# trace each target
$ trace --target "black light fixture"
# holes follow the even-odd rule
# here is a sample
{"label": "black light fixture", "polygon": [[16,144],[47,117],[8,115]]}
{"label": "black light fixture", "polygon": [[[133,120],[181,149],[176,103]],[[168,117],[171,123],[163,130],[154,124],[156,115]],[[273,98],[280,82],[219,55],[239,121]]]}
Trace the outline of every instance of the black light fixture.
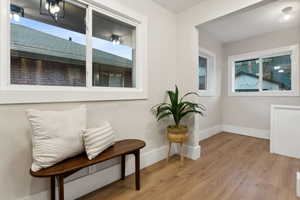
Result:
{"label": "black light fixture", "polygon": [[20,17],[24,17],[24,8],[22,8],[16,5],[12,4],[11,3],[10,10],[11,10],[10,17],[14,19],[15,21],[19,21],[20,19]]}
{"label": "black light fixture", "polygon": [[52,17],[55,21],[56,22],[57,22],[59,18],[64,18],[65,10],[65,0],[40,0],[40,13],[43,15],[48,15]]}
{"label": "black light fixture", "polygon": [[114,45],[120,45],[121,41],[121,37],[119,35],[113,34],[112,33],[111,40]]}

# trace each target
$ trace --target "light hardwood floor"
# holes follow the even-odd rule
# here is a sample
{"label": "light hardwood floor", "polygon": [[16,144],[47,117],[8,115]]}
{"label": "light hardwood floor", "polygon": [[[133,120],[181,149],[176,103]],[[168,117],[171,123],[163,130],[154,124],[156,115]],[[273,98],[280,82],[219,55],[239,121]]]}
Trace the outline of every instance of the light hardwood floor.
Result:
{"label": "light hardwood floor", "polygon": [[269,141],[255,138],[226,133],[222,133],[201,142],[202,156],[198,161],[185,160],[185,165],[181,168],[178,157],[174,157],[167,163],[163,161],[146,168],[141,171],[142,185],[141,191],[135,191],[134,186],[134,176],[127,177],[125,181],[118,181],[83,197],[79,200],[180,200],[261,200],[294,200],[298,199],[295,194],[296,172],[300,170],[300,160],[290,158],[269,153]]}

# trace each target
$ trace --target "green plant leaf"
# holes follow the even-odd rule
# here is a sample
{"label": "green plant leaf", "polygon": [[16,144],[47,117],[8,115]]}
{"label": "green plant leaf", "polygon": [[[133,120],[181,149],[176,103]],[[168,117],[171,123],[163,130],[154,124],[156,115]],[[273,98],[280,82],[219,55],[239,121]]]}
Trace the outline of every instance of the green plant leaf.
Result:
{"label": "green plant leaf", "polygon": [[182,118],[188,114],[191,113],[197,113],[201,115],[202,116],[203,116],[203,112],[195,110],[189,110],[185,112],[184,111],[181,115],[181,119]]}
{"label": "green plant leaf", "polygon": [[157,121],[158,121],[170,115],[172,115],[172,113],[170,112],[166,112],[168,113],[163,113],[158,117]]}
{"label": "green plant leaf", "polygon": [[204,111],[206,110],[206,107],[201,104],[189,102],[187,101],[183,101],[185,102],[181,102],[188,105],[191,107],[198,108]]}
{"label": "green plant leaf", "polygon": [[194,92],[190,92],[186,93],[183,97],[181,97],[180,101],[181,101],[186,97],[192,95],[194,95],[200,97],[200,95],[198,93]]}
{"label": "green plant leaf", "polygon": [[155,106],[152,109],[156,111],[156,116],[158,121],[166,117],[171,116],[172,116],[174,121],[176,125],[179,125],[181,121],[184,117],[190,113],[194,113],[198,114],[203,115],[203,112],[207,109],[202,104],[196,103],[189,101],[184,101],[184,98],[190,95],[194,95],[199,96],[198,93],[194,92],[190,92],[186,94],[182,97],[180,99],[179,94],[179,90],[177,86],[178,85],[175,85],[175,89],[174,91],[168,90],[167,92],[168,98],[169,96],[170,103],[162,103]]}
{"label": "green plant leaf", "polygon": [[164,111],[168,111],[172,112],[171,107],[169,106],[165,106],[163,107],[159,107],[157,110],[157,116],[160,114],[166,112]]}

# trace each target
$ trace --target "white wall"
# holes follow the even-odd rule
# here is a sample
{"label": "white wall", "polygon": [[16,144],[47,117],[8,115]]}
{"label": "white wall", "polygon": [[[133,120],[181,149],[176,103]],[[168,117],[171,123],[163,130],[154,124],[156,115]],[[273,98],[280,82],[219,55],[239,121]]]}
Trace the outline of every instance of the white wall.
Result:
{"label": "white wall", "polygon": [[204,30],[200,28],[199,27],[198,33],[199,31],[199,46],[215,54],[216,56],[216,87],[216,91],[214,96],[206,97],[200,97],[199,101],[200,103],[205,105],[207,109],[206,116],[204,117],[200,117],[199,120],[200,120],[198,124],[199,126],[199,131],[204,130],[221,124],[222,115],[220,114],[222,110],[221,109],[221,82],[222,70],[224,67],[224,59],[222,43],[216,38],[215,38],[210,34]]}
{"label": "white wall", "polygon": [[[149,83],[149,97],[147,100],[131,101],[115,101],[86,103],[88,108],[89,127],[94,126],[102,120],[106,119],[110,121],[115,129],[119,139],[128,138],[138,138],[146,141],[147,145],[143,152],[148,152],[165,144],[165,137],[150,110],[152,106],[163,101],[166,90],[174,87],[176,62],[176,30],[176,16],[172,14],[151,1],[127,0],[119,0],[120,3],[148,17],[148,63],[149,71],[148,75]],[[29,108],[42,109],[52,109],[59,110],[73,108],[81,103],[56,103],[54,104],[37,104],[15,105],[0,105],[0,131],[1,135],[0,146],[1,157],[0,166],[0,199],[13,200],[36,194],[49,188],[49,182],[45,179],[32,178],[29,174],[29,170],[31,162],[31,147],[30,128],[24,111]]]}
{"label": "white wall", "polygon": [[[209,21],[228,14],[239,10],[260,2],[262,2],[262,0],[218,0],[211,0],[207,1],[203,1],[196,6],[191,8],[184,12],[180,13],[177,17],[177,76],[176,80],[179,87],[186,91],[197,91],[197,77],[194,75],[197,74],[198,54],[198,33],[196,29],[196,26]],[[190,144],[194,146],[198,146],[199,138],[199,132],[196,127],[195,131],[190,139]],[[208,124],[213,124],[218,122],[205,122]],[[200,119],[199,124],[204,119],[198,118]],[[209,101],[209,100],[205,103],[210,104]],[[210,111],[207,112],[211,113]]]}
{"label": "white wall", "polygon": [[[270,105],[273,104],[296,105],[300,105],[300,97],[233,97],[229,97],[227,93],[227,80],[228,76],[227,71],[228,67],[226,66],[223,71],[223,100],[222,109],[223,107],[222,118],[223,124],[227,125],[231,125],[252,128],[270,130]],[[236,42],[228,43],[224,45],[224,51],[226,58],[229,56],[241,54],[249,52],[275,48],[286,46],[293,45],[300,42],[300,28],[293,28],[282,31],[270,33],[258,36],[244,40]]]}

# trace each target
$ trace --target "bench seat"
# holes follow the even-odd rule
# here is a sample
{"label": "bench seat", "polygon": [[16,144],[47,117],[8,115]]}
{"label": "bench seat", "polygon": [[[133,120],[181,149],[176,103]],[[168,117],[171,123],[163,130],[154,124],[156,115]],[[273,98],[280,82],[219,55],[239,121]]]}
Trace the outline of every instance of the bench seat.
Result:
{"label": "bench seat", "polygon": [[30,174],[35,177],[51,177],[51,200],[55,200],[55,178],[59,179],[58,180],[59,190],[59,199],[62,200],[64,199],[64,178],[82,169],[107,160],[121,156],[121,179],[125,179],[125,156],[129,154],[135,154],[136,180],[136,189],[139,190],[140,188],[140,150],[145,146],[145,142],[140,140],[132,139],[128,139],[126,140],[122,140],[117,142],[111,147],[107,149],[95,158],[91,160],[88,159],[85,153],[79,155],[68,159],[61,162],[51,167],[35,172],[30,170]]}

